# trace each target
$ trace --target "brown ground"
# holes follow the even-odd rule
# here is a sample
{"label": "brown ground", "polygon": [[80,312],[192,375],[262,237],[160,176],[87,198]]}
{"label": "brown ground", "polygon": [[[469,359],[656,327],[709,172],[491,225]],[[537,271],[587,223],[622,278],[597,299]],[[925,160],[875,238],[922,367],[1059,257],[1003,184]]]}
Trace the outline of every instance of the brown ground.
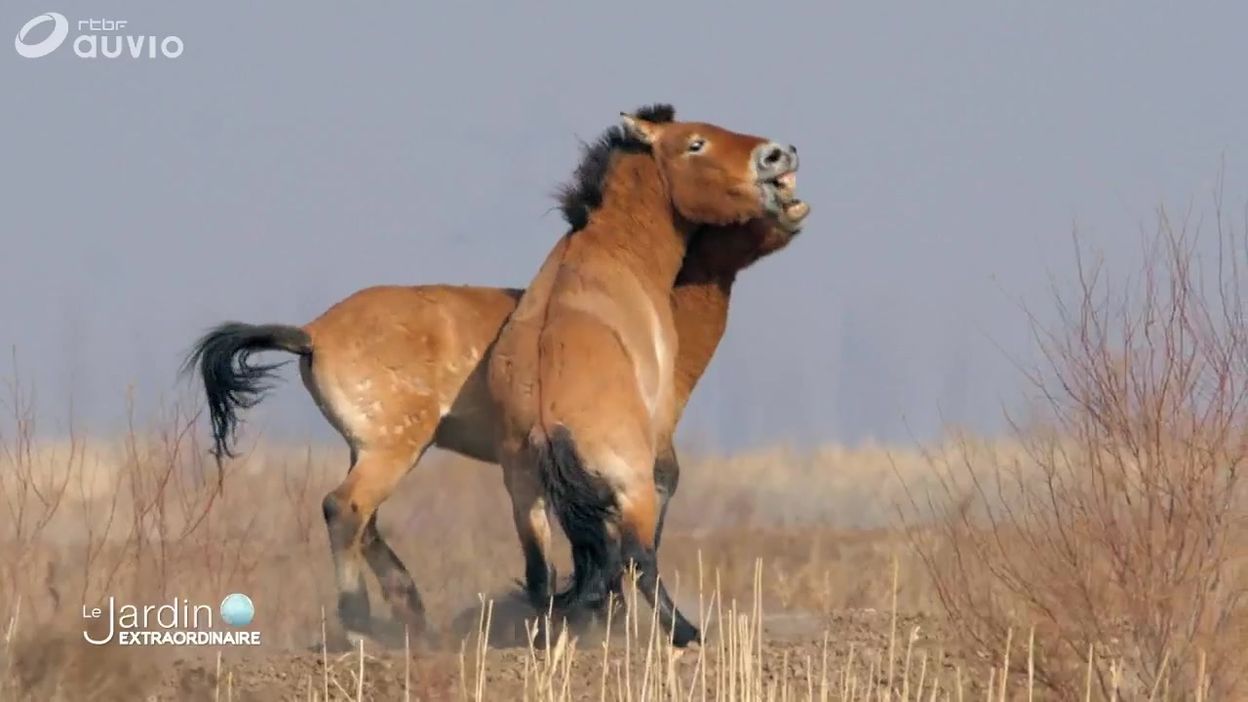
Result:
{"label": "brown ground", "polygon": [[[791,691],[825,683],[839,694],[846,669],[860,687],[871,676],[883,685],[886,673],[867,669],[888,648],[891,619],[887,612],[857,611],[829,617],[778,618],[764,624],[765,637],[759,668],[764,689],[789,684]],[[272,652],[262,656],[236,655],[222,659],[222,684],[236,700],[308,699],[314,694],[324,699],[324,687],[329,686],[330,699],[354,699],[358,688],[360,656],[356,651],[323,657],[318,653]],[[406,688],[414,699],[436,700],[459,698],[461,674],[459,650],[414,653],[406,670],[402,651],[371,651],[365,647],[363,695],[365,699],[402,699]],[[534,655],[524,646],[511,646],[489,652],[483,680],[483,699],[522,699],[525,695],[527,668],[529,693],[536,695],[535,661],[550,659],[542,648]],[[194,658],[175,661],[160,681],[157,699],[214,699],[217,691],[215,661]],[[711,671],[707,683],[708,697],[715,700],[724,684],[715,677],[727,667],[718,642],[711,640],[701,662],[697,651],[686,652],[675,662],[675,676],[683,690],[701,690],[701,668]],[[599,699],[602,684],[601,637],[577,641],[578,661],[570,670],[571,699]],[[914,643],[914,664],[926,653],[929,679],[938,670],[952,680],[955,660],[941,655],[937,642],[925,633]],[[915,617],[902,617],[896,624],[901,631],[932,629],[932,620]],[[637,646],[632,667],[635,684],[644,677],[645,646]],[[622,652],[610,653],[609,671],[625,664]],[[856,656],[871,652],[851,670],[848,658],[851,644]],[[814,631],[825,628],[832,633],[827,642],[826,673],[823,635]],[[615,678],[606,682],[612,693],[621,687]],[[474,680],[472,659],[467,657],[468,678]],[[623,646],[623,635],[613,637],[612,646]],[[917,686],[918,670],[911,673],[912,684]]]}
{"label": "brown ground", "polygon": [[[460,646],[419,647],[406,656],[403,650],[387,650],[365,641],[363,649],[341,652],[285,650],[277,646],[249,649],[215,650],[175,650],[89,647],[72,635],[41,639],[38,644],[20,649],[12,664],[18,698],[206,700],[365,699],[460,699],[465,691],[475,700],[475,685],[481,684],[481,699],[549,699],[540,689],[544,667],[557,658],[558,640],[547,643],[540,637],[531,650],[522,640],[507,640],[507,630],[524,626],[496,609],[490,647],[480,679],[477,674],[477,637],[469,635]],[[612,698],[632,685],[638,693],[648,681],[666,691],[679,688],[682,698],[705,685],[709,699],[755,699],[748,689],[800,691],[828,689],[834,699],[859,699],[872,679],[882,688],[888,679],[885,660],[891,641],[898,662],[892,679],[900,692],[906,679],[914,692],[922,679],[925,690],[938,678],[947,693],[956,683],[960,661],[944,653],[938,618],[900,615],[895,623],[890,613],[879,610],[854,610],[826,616],[787,613],[764,616],[762,644],[754,638],[751,617],[741,614],[736,631],[727,634],[712,625],[705,650],[691,649],[671,659],[671,649],[651,645],[647,618],[635,623],[642,637],[634,642],[618,629],[609,640],[599,632],[584,632],[565,652],[572,664],[545,670],[558,690],[567,681],[570,699],[599,699],[604,683]],[[609,677],[603,681],[603,651],[608,642]],[[964,684],[967,693],[977,688],[969,673]],[[632,670],[627,683],[622,670]],[[735,620],[726,612],[721,620]]]}

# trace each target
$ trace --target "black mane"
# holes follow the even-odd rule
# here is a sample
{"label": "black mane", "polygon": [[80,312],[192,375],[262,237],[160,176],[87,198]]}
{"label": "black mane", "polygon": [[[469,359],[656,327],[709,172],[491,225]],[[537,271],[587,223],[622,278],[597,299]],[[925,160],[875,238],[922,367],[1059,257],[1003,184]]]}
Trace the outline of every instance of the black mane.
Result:
{"label": "black mane", "polygon": [[[602,204],[604,187],[613,156],[616,152],[631,153],[649,153],[650,147],[632,136],[620,125],[608,129],[591,144],[582,143],[583,159],[574,172],[572,180],[560,188],[557,195],[560,208],[573,233],[586,226],[591,212]],[[655,104],[637,109],[633,115],[644,120],[657,123],[668,123],[674,121],[675,111],[670,104]]]}

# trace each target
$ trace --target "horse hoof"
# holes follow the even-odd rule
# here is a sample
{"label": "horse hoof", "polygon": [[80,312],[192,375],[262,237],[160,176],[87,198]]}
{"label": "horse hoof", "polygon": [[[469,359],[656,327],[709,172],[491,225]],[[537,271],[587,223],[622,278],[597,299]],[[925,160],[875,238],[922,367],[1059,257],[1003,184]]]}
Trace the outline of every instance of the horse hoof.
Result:
{"label": "horse hoof", "polygon": [[673,645],[678,648],[684,648],[692,644],[702,644],[702,636],[699,630],[694,626],[686,622],[679,622],[674,626],[672,641]]}

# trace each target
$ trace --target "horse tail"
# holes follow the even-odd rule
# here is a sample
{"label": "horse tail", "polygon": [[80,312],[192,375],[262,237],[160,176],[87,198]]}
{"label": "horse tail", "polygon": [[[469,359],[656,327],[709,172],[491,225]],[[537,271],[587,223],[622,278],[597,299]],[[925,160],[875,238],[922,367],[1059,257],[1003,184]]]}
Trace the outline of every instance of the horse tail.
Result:
{"label": "horse tail", "polygon": [[579,605],[600,605],[615,587],[622,571],[621,551],[607,532],[607,523],[615,510],[615,496],[604,480],[588,471],[569,430],[559,424],[543,439],[532,444],[543,487],[564,532],[572,546],[573,566],[572,580],[568,587],[554,596],[554,606],[564,611]]}
{"label": "horse tail", "polygon": [[251,354],[264,351],[283,351],[302,356],[312,354],[312,341],[307,332],[296,326],[272,324],[254,325],[236,322],[226,322],[212,329],[197,341],[182,367],[182,374],[186,375],[198,369],[203,382],[212,427],[213,453],[218,461],[235,455],[231,445],[235,438],[239,423],[238,410],[249,408],[260,402],[276,377],[274,371],[285,363],[259,364],[250,362]]}

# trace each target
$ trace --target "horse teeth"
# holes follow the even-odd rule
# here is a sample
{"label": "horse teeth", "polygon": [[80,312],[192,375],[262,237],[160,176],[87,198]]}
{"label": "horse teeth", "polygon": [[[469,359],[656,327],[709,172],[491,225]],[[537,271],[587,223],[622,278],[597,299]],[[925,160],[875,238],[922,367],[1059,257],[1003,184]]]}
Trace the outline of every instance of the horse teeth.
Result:
{"label": "horse teeth", "polygon": [[802,220],[809,214],[810,208],[808,204],[799,200],[795,200],[784,207],[784,215],[788,220],[796,222]]}

